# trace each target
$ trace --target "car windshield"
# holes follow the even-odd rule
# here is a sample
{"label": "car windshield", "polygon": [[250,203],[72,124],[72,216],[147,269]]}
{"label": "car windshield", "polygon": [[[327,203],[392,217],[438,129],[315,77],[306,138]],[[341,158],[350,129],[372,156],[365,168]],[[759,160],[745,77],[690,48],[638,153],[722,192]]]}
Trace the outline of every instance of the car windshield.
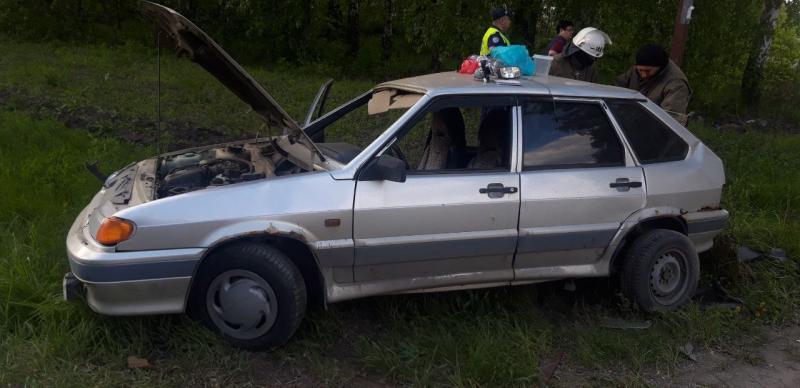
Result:
{"label": "car windshield", "polygon": [[403,94],[391,89],[372,93],[367,93],[331,111],[324,117],[309,126],[306,131],[326,157],[331,158],[343,164],[347,163],[357,155],[387,129],[423,96],[419,94]]}

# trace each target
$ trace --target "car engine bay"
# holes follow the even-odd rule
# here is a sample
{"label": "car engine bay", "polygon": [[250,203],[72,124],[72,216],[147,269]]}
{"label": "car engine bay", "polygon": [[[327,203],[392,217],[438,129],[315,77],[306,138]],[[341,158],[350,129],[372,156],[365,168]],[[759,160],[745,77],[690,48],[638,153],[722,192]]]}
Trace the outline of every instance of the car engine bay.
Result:
{"label": "car engine bay", "polygon": [[288,175],[306,172],[303,168],[289,160],[288,155],[273,141],[268,142],[248,143],[221,146],[202,150],[191,150],[181,153],[168,154],[158,159],[157,176],[156,198],[162,198],[202,189],[211,186],[222,186],[242,182],[262,179],[272,176]]}

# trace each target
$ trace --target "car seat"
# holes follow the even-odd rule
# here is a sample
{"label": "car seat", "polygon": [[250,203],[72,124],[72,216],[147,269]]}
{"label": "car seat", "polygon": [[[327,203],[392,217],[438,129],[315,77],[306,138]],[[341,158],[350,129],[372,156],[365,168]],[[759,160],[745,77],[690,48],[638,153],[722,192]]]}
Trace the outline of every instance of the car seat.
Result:
{"label": "car seat", "polygon": [[454,107],[442,109],[433,113],[431,123],[431,129],[428,135],[422,157],[418,166],[417,170],[434,170],[462,168],[465,164],[466,146],[466,142],[465,127],[463,117],[459,109]]}
{"label": "car seat", "polygon": [[488,111],[483,117],[478,131],[479,145],[479,149],[477,155],[471,159],[467,165],[467,168],[474,169],[490,169],[507,166],[508,159],[507,154],[510,142],[510,122],[509,111],[505,108],[496,108]]}

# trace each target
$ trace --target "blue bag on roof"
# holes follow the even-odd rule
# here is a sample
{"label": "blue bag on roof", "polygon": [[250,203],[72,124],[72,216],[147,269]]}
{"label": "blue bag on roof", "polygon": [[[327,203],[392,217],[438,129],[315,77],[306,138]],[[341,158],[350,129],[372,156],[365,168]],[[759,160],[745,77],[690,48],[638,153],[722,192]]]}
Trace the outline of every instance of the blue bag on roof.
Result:
{"label": "blue bag on roof", "polygon": [[500,46],[492,48],[490,55],[494,58],[503,62],[510,66],[514,66],[518,67],[523,75],[528,76],[534,75],[535,71],[535,64],[529,54],[525,45],[510,45],[508,46]]}

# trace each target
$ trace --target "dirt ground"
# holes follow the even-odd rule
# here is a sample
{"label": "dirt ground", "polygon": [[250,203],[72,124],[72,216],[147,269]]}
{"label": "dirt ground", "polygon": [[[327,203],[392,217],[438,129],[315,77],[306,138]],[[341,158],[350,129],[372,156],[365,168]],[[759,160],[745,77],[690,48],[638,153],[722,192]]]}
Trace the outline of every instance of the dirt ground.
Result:
{"label": "dirt ground", "polygon": [[[36,117],[48,117],[59,121],[69,128],[85,130],[93,134],[112,136],[138,145],[154,145],[158,141],[155,132],[155,122],[149,118],[133,117],[115,112],[106,111],[93,107],[85,107],[70,109],[64,108],[62,104],[51,98],[29,95],[18,89],[0,89],[0,106],[29,112]],[[231,135],[230,130],[224,127],[209,128],[189,120],[163,120],[161,124],[164,133],[162,149],[170,151],[202,145],[232,141],[236,140],[236,136]]]}
{"label": "dirt ground", "polygon": [[[626,378],[627,370],[572,370],[567,363],[561,364],[545,385],[559,387],[590,386],[604,386],[627,382],[656,387],[800,387],[800,325],[790,327],[765,329],[763,343],[755,346],[733,347],[728,350],[696,349],[692,354],[696,361],[688,359],[670,373],[652,370],[642,376]],[[395,387],[378,376],[365,376],[350,369],[346,362],[342,363],[338,381],[321,381],[308,376],[307,371],[286,365],[276,365],[272,362],[254,357],[251,370],[244,370],[249,375],[246,381],[240,381],[243,385],[304,387],[321,386]]]}
{"label": "dirt ground", "polygon": [[662,380],[654,379],[653,384],[658,386],[703,387],[709,386],[718,387],[800,387],[800,325],[777,329],[765,329],[765,343],[754,348],[747,347],[727,352],[722,352],[709,350],[697,352],[698,362],[687,361],[679,367],[672,379]]}
{"label": "dirt ground", "polygon": [[564,387],[589,386],[593,387],[608,386],[694,387],[800,387],[800,325],[779,328],[766,328],[763,332],[763,339],[756,344],[726,346],[722,349],[695,349],[691,354],[695,360],[690,360],[689,356],[678,367],[668,372],[654,369],[639,375],[634,374],[624,368],[604,370],[575,370],[566,363],[560,366],[546,384],[547,386]]}

